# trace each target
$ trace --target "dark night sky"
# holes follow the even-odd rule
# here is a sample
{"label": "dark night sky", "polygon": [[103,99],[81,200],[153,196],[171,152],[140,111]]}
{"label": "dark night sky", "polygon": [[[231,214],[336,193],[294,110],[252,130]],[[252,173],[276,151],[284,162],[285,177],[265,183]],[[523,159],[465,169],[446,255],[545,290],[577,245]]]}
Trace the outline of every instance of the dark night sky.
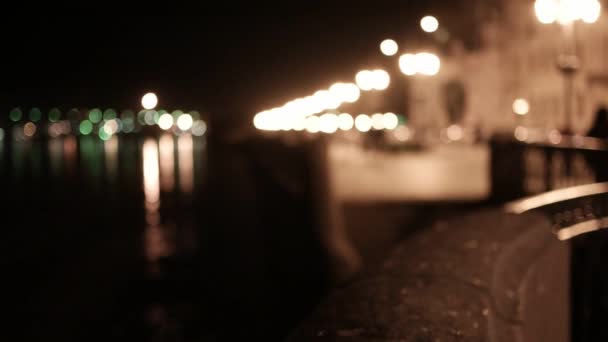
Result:
{"label": "dark night sky", "polygon": [[404,1],[398,4],[363,7],[352,2],[350,6],[307,3],[309,6],[276,7],[236,8],[221,15],[210,15],[202,8],[187,8],[188,15],[142,16],[93,15],[49,16],[44,17],[16,16],[1,23],[3,50],[1,101],[4,110],[12,106],[69,107],[92,107],[138,108],[140,95],[149,90],[157,91],[164,108],[201,109],[216,117],[249,116],[258,111],[310,93],[337,81],[351,80],[360,68],[373,66],[373,61],[379,59],[378,42],[388,36],[404,41],[409,32],[417,32],[420,15],[430,12],[447,21],[449,16],[457,17],[466,12],[465,8],[453,1],[430,0]]}

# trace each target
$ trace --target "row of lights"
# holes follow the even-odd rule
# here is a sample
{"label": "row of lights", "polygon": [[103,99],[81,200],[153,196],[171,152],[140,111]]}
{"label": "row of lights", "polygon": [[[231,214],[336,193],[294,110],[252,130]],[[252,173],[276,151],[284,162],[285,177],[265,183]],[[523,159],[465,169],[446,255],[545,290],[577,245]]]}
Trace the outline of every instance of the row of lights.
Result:
{"label": "row of lights", "polygon": [[[362,70],[355,75],[355,83],[336,83],[327,90],[321,90],[310,96],[291,101],[280,107],[263,111],[255,115],[253,122],[255,127],[260,130],[274,131],[307,130],[309,126],[313,132],[318,124],[320,132],[332,131],[334,127],[340,127],[340,120],[334,120],[331,114],[326,114],[319,117],[312,116],[327,111],[338,109],[344,103],[355,103],[359,98],[362,91],[384,91],[390,86],[391,79],[389,74],[385,70],[378,69],[374,70]],[[435,54],[425,52],[414,54],[403,54],[399,60],[400,69],[406,75],[413,75],[417,74],[431,76],[439,72],[441,65],[440,60]],[[393,39],[386,39],[379,45],[383,54],[390,56],[397,54],[399,50],[398,44]],[[431,16],[426,16],[420,21],[421,28],[426,32],[432,33],[438,30],[439,24],[438,20]],[[379,123],[379,119],[374,120],[368,116],[363,114],[357,117],[361,123],[362,132],[371,130],[373,122]],[[367,119],[368,117],[370,124],[369,128],[365,130]],[[354,126],[357,120],[353,118]]]}
{"label": "row of lights", "polygon": [[361,92],[360,88],[354,83],[336,83],[327,90],[320,90],[309,96],[291,101],[280,107],[258,113],[254,118],[254,125],[257,129],[274,131],[279,130],[290,130],[291,123],[303,120],[307,117],[329,110],[334,110],[346,103],[354,103],[360,98]]}
{"label": "row of lights", "polygon": [[601,3],[597,0],[537,0],[535,3],[535,10],[538,20],[543,24],[551,24],[558,21],[561,24],[567,24],[575,21],[580,20],[586,23],[595,23],[599,18],[601,14]]}
{"label": "row of lights", "polygon": [[319,116],[315,115],[307,117],[301,117],[296,121],[290,121],[282,123],[284,131],[306,131],[310,133],[325,133],[330,134],[335,133],[339,130],[344,131],[349,131],[354,128],[360,132],[367,132],[371,130],[393,130],[399,126],[399,119],[397,115],[393,113],[378,113],[371,115],[361,114],[354,117],[350,114],[346,113],[337,114],[331,113],[326,113]]}

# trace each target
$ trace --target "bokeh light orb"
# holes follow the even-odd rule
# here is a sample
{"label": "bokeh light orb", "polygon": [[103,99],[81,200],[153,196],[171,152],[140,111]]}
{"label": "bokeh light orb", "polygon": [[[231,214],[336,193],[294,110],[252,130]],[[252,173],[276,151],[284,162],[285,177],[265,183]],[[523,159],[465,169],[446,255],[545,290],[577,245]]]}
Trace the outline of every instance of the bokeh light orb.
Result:
{"label": "bokeh light orb", "polygon": [[156,94],[151,92],[146,94],[142,97],[141,102],[143,108],[149,110],[156,108],[158,104],[158,98]]}
{"label": "bokeh light orb", "polygon": [[518,115],[523,116],[529,113],[530,109],[530,105],[528,101],[527,100],[522,98],[518,98],[513,102],[512,107],[513,112]]}
{"label": "bokeh light orb", "polygon": [[168,130],[172,127],[174,122],[172,114],[166,113],[164,114],[163,114],[159,117],[158,124],[159,127],[164,130]]}
{"label": "bokeh light orb", "polygon": [[396,129],[399,124],[399,119],[396,114],[392,113],[393,112],[388,112],[383,115],[383,124],[384,128],[388,130],[392,130]]}
{"label": "bokeh light orb", "polygon": [[372,120],[368,115],[364,114],[359,114],[355,119],[355,128],[360,132],[367,132],[371,130],[372,126]]}
{"label": "bokeh light orb", "polygon": [[343,113],[338,116],[338,128],[343,131],[347,131],[351,130],[354,126],[354,121],[353,117],[349,114],[347,113]]}
{"label": "bokeh light orb", "polygon": [[180,130],[185,131],[186,131],[192,128],[193,122],[192,116],[189,114],[184,114],[180,116],[179,116],[177,120],[177,125]]}
{"label": "bokeh light orb", "polygon": [[392,39],[385,39],[385,40],[381,42],[380,47],[381,52],[386,56],[393,56],[397,53],[399,48],[397,42]]}
{"label": "bokeh light orb", "polygon": [[420,24],[422,30],[428,33],[432,33],[437,31],[439,27],[439,22],[435,17],[431,16],[426,16],[421,19]]}

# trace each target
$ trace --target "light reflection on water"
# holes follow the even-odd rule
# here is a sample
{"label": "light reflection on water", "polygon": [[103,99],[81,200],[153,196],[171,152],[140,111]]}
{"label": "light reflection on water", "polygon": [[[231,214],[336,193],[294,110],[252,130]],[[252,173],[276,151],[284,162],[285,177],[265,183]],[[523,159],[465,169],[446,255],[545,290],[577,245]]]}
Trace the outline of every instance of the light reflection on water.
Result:
{"label": "light reflection on water", "polygon": [[115,136],[104,142],[93,136],[67,137],[51,139],[47,141],[20,141],[0,142],[0,161],[7,160],[8,164],[0,164],[0,172],[9,172],[10,178],[5,180],[15,190],[18,197],[25,200],[32,199],[43,193],[50,198],[57,196],[77,199],[83,196],[82,207],[73,208],[73,212],[105,210],[104,208],[125,206],[133,209],[106,213],[116,222],[140,222],[144,227],[125,226],[121,228],[132,232],[143,228],[143,246],[139,243],[140,253],[153,267],[161,258],[180,253],[191,253],[197,234],[195,227],[199,226],[193,195],[200,195],[202,191],[205,157],[204,142],[204,137],[194,137],[188,134],[176,136],[166,133],[157,137]]}
{"label": "light reflection on water", "polygon": [[154,273],[158,271],[156,263],[160,258],[165,257],[171,254],[173,248],[169,241],[168,232],[161,226],[160,207],[161,202],[160,195],[160,179],[158,151],[158,147],[156,141],[152,139],[147,139],[143,145],[143,174],[146,225],[144,237],[145,258],[151,263],[151,269]]}
{"label": "light reflection on water", "polygon": [[163,134],[159,140],[160,161],[161,173],[160,172],[161,180],[161,189],[166,192],[171,192],[174,190],[175,180],[175,175],[174,168],[175,170],[174,155],[174,138],[172,134]]}
{"label": "light reflection on water", "polygon": [[193,142],[191,134],[183,134],[178,139],[178,153],[179,157],[178,161],[179,175],[179,180],[181,191],[184,193],[192,193],[194,184],[193,155]]}

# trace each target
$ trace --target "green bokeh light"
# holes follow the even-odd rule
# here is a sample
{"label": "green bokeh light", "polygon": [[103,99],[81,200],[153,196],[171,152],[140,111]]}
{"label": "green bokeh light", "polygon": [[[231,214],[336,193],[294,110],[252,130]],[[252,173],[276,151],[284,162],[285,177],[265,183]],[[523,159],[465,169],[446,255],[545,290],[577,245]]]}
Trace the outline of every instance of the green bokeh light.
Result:
{"label": "green bokeh light", "polygon": [[93,130],[93,124],[92,122],[88,120],[85,120],[81,122],[79,128],[81,134],[84,135],[89,135]]}
{"label": "green bokeh light", "polygon": [[0,129],[0,142],[4,140],[5,134],[4,130],[1,127]]}
{"label": "green bokeh light", "polygon": [[89,113],[89,118],[90,122],[95,123],[97,123],[101,121],[103,115],[102,114],[101,110],[97,108],[93,108]]}
{"label": "green bokeh light", "polygon": [[54,108],[52,109],[51,109],[48,115],[50,123],[51,122],[55,122],[59,121],[61,117],[61,113],[59,109],[58,108]]}
{"label": "green bokeh light", "polygon": [[42,117],[42,113],[40,109],[36,107],[33,108],[29,110],[29,118],[32,122],[36,122],[40,121]]}
{"label": "green bokeh light", "polygon": [[112,120],[116,118],[117,118],[117,113],[114,109],[110,108],[111,109],[107,109],[103,114],[103,120],[106,121]]}
{"label": "green bokeh light", "polygon": [[107,132],[106,129],[102,129],[104,128],[100,129],[99,130],[98,135],[101,140],[106,141],[110,139],[112,135]]}
{"label": "green bokeh light", "polygon": [[134,123],[134,119],[130,117],[129,117],[122,119],[122,128],[123,132],[128,133],[129,133],[133,132],[135,127]]}
{"label": "green bokeh light", "polygon": [[18,107],[11,110],[9,116],[11,121],[16,122],[18,122],[23,116],[23,114],[20,108],[19,109]]}
{"label": "green bokeh light", "polygon": [[141,110],[138,114],[137,119],[140,125],[144,125],[146,124],[145,119],[145,115],[146,117],[147,110]]}

